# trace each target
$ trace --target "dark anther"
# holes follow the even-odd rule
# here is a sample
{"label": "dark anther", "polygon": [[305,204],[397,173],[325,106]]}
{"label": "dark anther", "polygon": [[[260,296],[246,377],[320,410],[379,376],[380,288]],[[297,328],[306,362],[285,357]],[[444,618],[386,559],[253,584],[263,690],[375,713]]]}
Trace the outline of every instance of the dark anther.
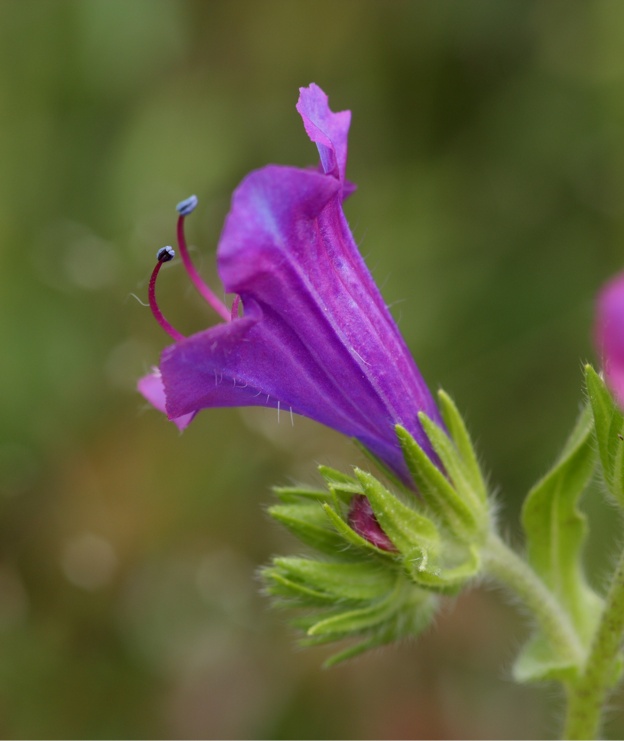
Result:
{"label": "dark anther", "polygon": [[157,253],[157,260],[162,263],[163,262],[167,262],[172,260],[175,256],[175,252],[171,246],[166,246],[159,249]]}

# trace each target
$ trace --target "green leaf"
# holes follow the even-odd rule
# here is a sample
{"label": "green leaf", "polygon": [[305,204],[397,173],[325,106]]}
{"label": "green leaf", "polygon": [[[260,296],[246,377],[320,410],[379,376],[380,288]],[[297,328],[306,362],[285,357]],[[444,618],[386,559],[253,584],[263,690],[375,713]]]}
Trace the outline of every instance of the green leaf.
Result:
{"label": "green leaf", "polygon": [[407,430],[397,424],[395,429],[404,454],[405,460],[419,492],[433,514],[457,539],[470,543],[481,530],[480,524],[476,521],[469,505],[455,490],[449,481],[417,443]]}
{"label": "green leaf", "polygon": [[325,667],[334,665],[372,648],[393,642],[405,637],[414,637],[424,630],[430,624],[437,605],[437,599],[406,581],[403,577],[398,577],[395,588],[384,598],[355,609],[336,612],[309,627],[306,642],[316,643],[356,636],[367,636],[364,640],[331,657],[325,663]]}
{"label": "green leaf", "polygon": [[307,607],[316,606],[328,606],[335,603],[335,597],[322,591],[316,590],[298,581],[289,578],[282,573],[281,569],[272,567],[266,567],[259,572],[266,583],[266,592],[273,596],[295,601],[298,606],[303,606]]}
{"label": "green leaf", "polygon": [[269,507],[268,512],[274,519],[281,523],[303,542],[315,549],[331,555],[339,553],[344,547],[342,539],[331,525],[320,502],[310,503],[282,504]]}
{"label": "green leaf", "polygon": [[315,591],[328,594],[339,600],[352,600],[365,601],[377,599],[392,589],[396,581],[396,573],[380,567],[377,563],[368,562],[343,563],[291,557],[274,558],[273,565],[288,578],[304,584]]}
{"label": "green leaf", "polygon": [[587,640],[592,636],[602,600],[588,587],[581,565],[582,550],[587,533],[586,516],[578,510],[578,501],[594,472],[595,460],[592,436],[593,425],[590,411],[587,407],[582,413],[555,466],[530,492],[523,506],[522,521],[527,539],[528,560],[570,615],[581,638]]}
{"label": "green leaf", "polygon": [[610,493],[620,507],[624,507],[624,416],[617,405],[601,378],[591,366],[587,365],[585,369],[586,384],[590,402],[594,417],[596,435],[604,479]]}
{"label": "green leaf", "polygon": [[321,465],[318,469],[321,474],[324,478],[334,500],[338,500],[348,504],[353,496],[362,493],[360,484],[354,478],[332,468]]}
{"label": "green leaf", "polygon": [[[466,465],[457,448],[445,432],[424,414],[420,413],[419,418],[425,432],[453,485],[455,492],[471,511],[475,521],[480,522],[482,534],[487,531],[488,517],[486,504],[487,500],[483,492],[474,490],[472,480],[472,472]],[[483,486],[481,481],[479,487]]]}
{"label": "green leaf", "polygon": [[357,494],[361,493],[361,487],[355,478],[327,466],[322,465],[317,468],[329,486],[330,484],[344,491],[348,491],[353,494]]}
{"label": "green leaf", "polygon": [[[329,668],[363,653],[373,648],[383,646],[404,638],[412,638],[418,635],[430,625],[437,603],[436,599],[424,592],[420,592],[412,586],[407,589],[398,590],[392,595],[390,603],[386,602],[370,612],[358,614],[349,613],[345,619],[352,627],[359,624],[360,630],[346,632],[327,630],[327,628],[345,626],[344,617],[337,613],[319,623],[318,633],[314,629],[314,624],[309,624],[305,630],[314,632],[301,641],[303,645],[316,645],[357,636],[366,638],[329,657],[324,663],[324,668]],[[367,627],[362,629],[363,623],[367,623]]]}
{"label": "green leaf", "polygon": [[323,668],[327,669],[337,665],[379,646],[391,643],[394,639],[391,635],[387,637],[382,634],[377,634],[364,641],[355,644],[329,657],[323,664]]}
{"label": "green leaf", "polygon": [[305,631],[304,645],[313,645],[356,638],[361,640],[330,658],[325,665],[332,665],[373,647],[418,634],[430,623],[437,605],[435,596],[419,588],[407,579],[402,570],[383,565],[378,559],[349,563],[298,558],[275,558],[272,565],[261,572],[268,593],[278,598],[277,605],[306,608],[311,611],[296,618],[291,622],[299,629]]}
{"label": "green leaf", "polygon": [[425,588],[443,592],[454,592],[480,571],[481,561],[478,550],[474,545],[468,546],[442,540],[437,527],[432,520],[421,514],[390,492],[372,475],[356,469],[356,474],[369,501],[379,525],[397,548],[402,557],[406,572],[414,582]]}
{"label": "green leaf", "polygon": [[[305,645],[355,639],[355,643],[329,658],[325,666],[333,665],[374,647],[416,634],[429,624],[435,611],[437,599],[431,588],[423,590],[409,574],[409,569],[435,563],[440,544],[437,525],[416,510],[417,500],[410,506],[393,495],[371,476],[360,471],[353,477],[326,467],[320,467],[329,490],[323,491],[296,486],[280,487],[276,492],[282,503],[270,507],[269,514],[288,528],[301,540],[326,555],[323,560],[311,558],[274,558],[273,563],[261,571],[267,593],[273,596],[276,605],[303,608],[306,612],[293,622],[306,633]],[[354,495],[367,495],[382,524],[396,541],[404,547],[404,553],[379,549],[355,532],[348,524],[348,506]],[[437,564],[431,574],[437,591],[444,591],[448,584],[441,587]]]}
{"label": "green leaf", "polygon": [[461,557],[455,565],[449,563],[447,549],[443,549],[442,556],[444,560],[442,564],[433,564],[429,566],[421,562],[413,564],[409,571],[411,578],[422,587],[445,593],[455,593],[464,586],[466,582],[478,575],[481,570],[482,564],[479,550],[475,545],[462,550]]}
{"label": "green leaf", "polygon": [[462,417],[450,396],[440,389],[438,393],[441,413],[451,438],[454,442],[465,468],[465,474],[469,482],[471,490],[475,492],[485,504],[487,497],[487,489],[471,439]]}
{"label": "green leaf", "polygon": [[285,503],[289,503],[300,502],[301,500],[325,502],[330,500],[331,496],[327,490],[320,490],[308,487],[294,486],[281,486],[279,487],[273,487],[273,491],[280,500]]}
{"label": "green leaf", "polygon": [[[567,613],[583,645],[587,648],[595,630],[602,608],[602,601],[587,583],[581,565],[582,550],[587,534],[586,517],[578,508],[578,501],[592,476],[595,465],[592,435],[593,424],[590,409],[586,408],[582,413],[560,456],[554,466],[530,492],[523,506],[522,523],[526,535],[528,561],[552,592],[559,603]],[[516,676],[532,680],[571,676],[579,669],[570,658],[559,656],[539,631],[521,653],[515,668]]]}
{"label": "green leaf", "polygon": [[420,514],[391,493],[375,478],[370,474],[356,468],[356,475],[361,485],[363,491],[370,503],[376,518],[381,528],[403,556],[409,559],[417,558],[419,560],[429,556],[433,559],[437,558],[440,546],[440,537],[436,525],[428,518]]}
{"label": "green leaf", "polygon": [[553,651],[551,646],[542,633],[538,632],[528,641],[515,661],[513,669],[513,676],[516,681],[521,683],[538,682],[550,680],[565,682],[573,681],[578,676],[579,668],[567,658],[559,656]]}
{"label": "green leaf", "polygon": [[396,595],[393,591],[383,599],[371,603],[361,608],[346,611],[342,611],[338,614],[321,620],[308,629],[308,635],[313,636],[328,635],[352,635],[375,629],[383,622],[387,621],[397,609]]}

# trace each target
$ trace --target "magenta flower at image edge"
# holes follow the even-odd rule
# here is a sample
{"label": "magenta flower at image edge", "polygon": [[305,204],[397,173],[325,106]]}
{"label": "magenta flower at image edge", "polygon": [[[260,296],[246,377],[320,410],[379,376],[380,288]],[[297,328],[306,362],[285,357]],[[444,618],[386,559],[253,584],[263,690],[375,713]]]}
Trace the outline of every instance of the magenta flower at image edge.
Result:
{"label": "magenta flower at image edge", "polygon": [[599,295],[597,305],[595,334],[596,342],[601,358],[605,380],[620,407],[624,410],[624,272],[613,278],[604,286]]}
{"label": "magenta flower at image edge", "polygon": [[[342,201],[355,189],[345,178],[350,111],[331,112],[326,94],[315,84],[301,89],[297,108],[309,137],[317,146],[321,161],[317,170],[270,165],[248,174],[235,191],[217,251],[218,272],[226,292],[236,295],[230,311],[202,281],[190,260],[184,237],[184,219],[198,203],[194,196],[178,204],[178,245],[185,267],[197,289],[222,319],[223,323],[185,338],[166,321],[155,300],[155,281],[162,264],[174,255],[171,247],[160,250],[149,288],[150,304],[157,320],[176,341],[162,352],[160,367],[139,381],[139,391],[182,430],[199,410],[212,407],[264,406],[308,417],[358,440],[409,485],[411,481],[395,432],[395,425],[402,424],[432,458],[436,458],[416,416],[422,411],[441,425],[438,409],[355,243],[342,208]],[[355,501],[354,518],[360,522],[358,529],[364,535],[368,524],[379,529],[362,500]]]}

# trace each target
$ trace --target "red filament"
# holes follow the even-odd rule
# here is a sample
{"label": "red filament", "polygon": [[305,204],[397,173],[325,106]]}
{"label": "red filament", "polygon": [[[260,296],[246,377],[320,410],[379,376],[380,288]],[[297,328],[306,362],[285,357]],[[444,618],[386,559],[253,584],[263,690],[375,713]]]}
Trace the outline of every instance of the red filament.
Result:
{"label": "red filament", "polygon": [[231,321],[232,316],[226,305],[222,302],[206,284],[202,279],[193,264],[190,258],[186,243],[184,231],[184,215],[180,215],[177,224],[177,233],[178,245],[184,266],[191,279],[199,293],[216,312],[227,322]]}
{"label": "red filament", "polygon": [[184,339],[184,335],[179,332],[166,320],[159,307],[156,299],[155,290],[156,281],[161,268],[164,262],[171,260],[174,254],[172,248],[162,248],[158,253],[157,258],[157,262],[151,275],[148,290],[148,299],[151,310],[156,320],[159,324],[174,340],[178,341]]}

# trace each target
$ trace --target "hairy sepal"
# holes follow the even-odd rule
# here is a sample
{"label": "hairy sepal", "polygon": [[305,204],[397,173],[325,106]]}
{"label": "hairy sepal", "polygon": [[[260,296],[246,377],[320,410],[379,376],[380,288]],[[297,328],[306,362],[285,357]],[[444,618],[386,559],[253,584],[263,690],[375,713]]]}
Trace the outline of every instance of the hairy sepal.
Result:
{"label": "hairy sepal", "polygon": [[406,507],[370,476],[359,471],[351,477],[323,466],[321,472],[327,484],[327,491],[281,486],[276,492],[282,502],[268,509],[269,514],[320,555],[294,558],[277,557],[261,573],[267,593],[273,597],[276,604],[305,610],[293,623],[306,634],[303,643],[310,644],[348,641],[351,645],[330,657],[325,665],[338,663],[372,648],[418,634],[430,624],[438,600],[430,589],[423,589],[409,572],[408,563],[422,564],[422,554],[404,532],[403,540],[398,534],[398,524],[392,530],[395,538],[411,556],[407,558],[399,552],[380,549],[355,532],[348,523],[349,500],[355,495],[369,494],[393,513],[393,523],[404,517],[430,552],[434,552],[438,540],[436,526],[411,509],[411,518]]}

